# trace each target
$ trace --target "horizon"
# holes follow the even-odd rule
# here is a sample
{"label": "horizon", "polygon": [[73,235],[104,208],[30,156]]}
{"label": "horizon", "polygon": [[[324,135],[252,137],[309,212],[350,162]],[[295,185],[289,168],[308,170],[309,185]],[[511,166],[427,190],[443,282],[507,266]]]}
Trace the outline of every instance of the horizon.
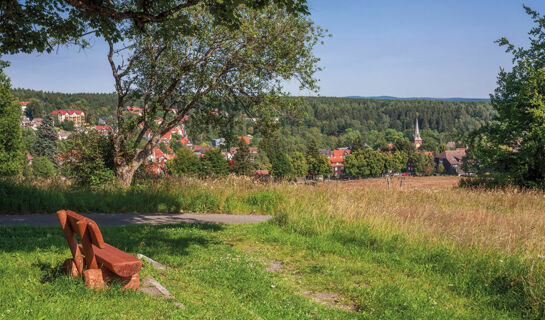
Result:
{"label": "horizon", "polygon": [[[528,44],[528,32],[533,24],[522,8],[523,3],[541,12],[545,12],[545,4],[537,1],[495,1],[487,0],[480,3],[465,0],[450,4],[425,0],[407,4],[400,0],[394,0],[389,3],[363,3],[353,0],[348,0],[339,5],[323,0],[309,0],[311,18],[316,24],[328,29],[333,37],[324,39],[325,44],[316,48],[315,53],[322,61],[318,64],[326,69],[316,74],[321,88],[317,95],[307,91],[300,91],[295,82],[285,82],[285,89],[294,96],[350,97],[374,98],[387,96],[403,99],[427,98],[434,99],[465,99],[476,100],[489,99],[496,86],[496,79],[501,66],[508,70],[512,67],[511,56],[493,42],[504,35],[517,46]],[[59,47],[54,54],[21,54],[4,56],[12,65],[5,70],[12,81],[12,87],[62,93],[110,93],[114,91],[112,75],[105,57],[106,45],[101,39],[91,39],[94,45],[90,48],[83,50],[73,47]]]}

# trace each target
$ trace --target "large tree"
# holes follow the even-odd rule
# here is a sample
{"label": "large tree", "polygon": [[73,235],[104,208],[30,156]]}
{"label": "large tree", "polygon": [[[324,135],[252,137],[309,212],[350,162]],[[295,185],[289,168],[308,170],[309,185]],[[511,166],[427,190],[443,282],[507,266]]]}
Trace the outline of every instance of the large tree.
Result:
{"label": "large tree", "polygon": [[511,72],[501,69],[498,78],[498,86],[490,99],[497,114],[493,122],[474,132],[471,137],[470,158],[466,159],[466,164],[470,163],[474,170],[478,172],[485,168],[504,181],[525,187],[534,187],[545,188],[545,50],[545,18],[528,7],[524,7],[535,23],[535,27],[529,32],[530,38],[530,43],[528,47],[516,47],[504,38],[498,40],[499,45],[507,47],[507,52],[512,54],[514,66]]}
{"label": "large tree", "polygon": [[[272,5],[259,10],[241,6],[236,11],[241,20],[237,29],[230,28],[216,22],[214,16],[207,12],[204,6],[195,6],[186,11],[195,27],[190,36],[176,25],[158,27],[152,24],[145,25],[146,32],[135,32],[129,44],[117,50],[113,41],[109,41],[110,48],[108,56],[114,78],[118,97],[117,114],[118,129],[113,138],[116,177],[124,186],[130,185],[135,171],[145,160],[162,137],[189,115],[197,113],[216,112],[216,106],[226,102],[233,107],[237,106],[255,114],[264,109],[270,110],[283,106],[281,90],[283,80],[297,79],[304,88],[316,89],[316,80],[312,77],[319,68],[315,65],[319,60],[312,54],[312,50],[322,36],[324,31],[306,18],[291,14],[277,5]],[[136,117],[128,117],[124,111],[128,103],[137,99],[143,102],[141,114]],[[162,119],[159,125],[155,120],[158,116]]]}
{"label": "large tree", "polygon": [[21,115],[21,109],[19,105],[15,103],[12,95],[10,91],[10,82],[8,78],[3,72],[3,68],[7,66],[7,63],[0,61],[0,176],[20,174],[22,167],[22,142],[21,129],[19,123]]}
{"label": "large tree", "polygon": [[308,8],[305,0],[225,0],[221,1],[211,0],[121,0],[115,1],[93,0],[1,0],[0,5],[0,53],[37,52],[52,52],[57,44],[72,43],[83,46],[88,45],[85,36],[92,35],[116,42],[121,42],[127,39],[128,34],[136,32],[146,32],[147,25],[153,25],[162,29],[170,29],[174,25],[179,33],[191,34],[197,25],[193,21],[192,10],[196,7],[200,7],[208,14],[213,17],[215,22],[234,30],[241,25],[243,17],[239,11],[241,5],[251,9],[260,9],[273,4],[293,14],[308,14]]}

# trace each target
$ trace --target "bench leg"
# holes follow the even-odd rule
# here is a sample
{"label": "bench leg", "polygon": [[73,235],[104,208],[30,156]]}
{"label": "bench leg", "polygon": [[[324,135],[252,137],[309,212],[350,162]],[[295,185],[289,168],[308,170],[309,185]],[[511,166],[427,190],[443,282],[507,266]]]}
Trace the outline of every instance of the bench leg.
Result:
{"label": "bench leg", "polygon": [[[127,278],[123,278],[123,280],[122,280],[124,284],[123,289],[126,290],[138,290],[139,288],[140,281],[139,280],[139,273],[137,273],[132,276],[133,277]],[[126,283],[124,282],[127,281]]]}
{"label": "bench leg", "polygon": [[108,287],[104,280],[103,275],[103,273],[101,269],[87,269],[87,270],[83,272],[85,283],[88,288],[98,290],[103,290],[108,289]]}
{"label": "bench leg", "polygon": [[76,266],[74,259],[66,259],[63,265],[66,272],[71,278],[74,278],[80,275]]}
{"label": "bench leg", "polygon": [[123,290],[138,290],[139,288],[140,281],[139,280],[139,274],[137,273],[130,277],[126,277],[126,278],[119,277],[112,272],[105,268],[103,268],[102,270],[101,268],[102,274],[102,276],[105,282],[109,282],[115,279],[119,280],[123,286]]}

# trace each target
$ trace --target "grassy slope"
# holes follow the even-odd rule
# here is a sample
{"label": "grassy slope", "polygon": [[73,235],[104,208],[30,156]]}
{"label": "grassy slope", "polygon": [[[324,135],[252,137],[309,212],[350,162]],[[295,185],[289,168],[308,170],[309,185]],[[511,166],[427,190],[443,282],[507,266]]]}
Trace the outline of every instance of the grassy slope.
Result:
{"label": "grassy slope", "polygon": [[[61,263],[69,254],[59,228],[0,227],[0,314],[12,318],[38,318],[40,312],[47,318],[68,318],[71,304],[83,318],[93,318],[95,313],[120,318],[226,318],[249,319],[306,318],[351,319],[448,318],[463,319],[542,318],[545,301],[545,276],[543,260],[535,257],[543,252],[544,194],[509,191],[485,192],[451,189],[457,180],[407,179],[402,190],[385,191],[383,179],[317,186],[263,185],[231,180],[216,182],[177,182],[168,195],[184,206],[202,207],[204,212],[215,207],[228,212],[242,213],[256,211],[276,214],[275,222],[248,226],[136,226],[104,229],[105,240],[133,254],[142,253],[173,267],[162,274],[145,267],[143,275],[152,274],[186,305],[187,310],[179,310],[167,301],[134,293],[122,293],[115,289],[104,293],[88,292],[81,281],[69,280],[59,272]],[[334,297],[321,301],[334,306],[327,306],[314,300],[318,295]],[[268,263],[278,266],[279,272],[265,271]],[[141,192],[160,194],[158,185]],[[151,206],[161,202],[166,198],[150,198]]]}
{"label": "grassy slope", "polygon": [[[142,253],[170,266],[169,270],[161,272],[145,267],[141,277],[151,274],[164,285],[186,306],[185,310],[176,309],[168,300],[146,296],[139,293],[124,293],[114,288],[103,294],[87,290],[80,279],[72,280],[61,273],[61,263],[70,255],[59,228],[0,227],[0,246],[4,249],[0,255],[0,314],[8,318],[70,318],[74,312],[84,319],[101,318],[147,319],[151,318],[258,319],[326,318],[331,319],[417,319],[422,318],[445,319],[504,319],[536,316],[520,282],[515,279],[526,270],[515,259],[500,263],[490,258],[479,256],[473,261],[463,254],[457,254],[438,247],[414,247],[398,236],[387,241],[371,231],[354,242],[346,233],[303,235],[289,231],[277,223],[245,226],[188,225],[111,227],[103,230],[105,240],[133,254]],[[309,297],[314,293],[339,293],[337,306],[325,306]],[[266,265],[272,261],[282,263],[278,272],[266,272]],[[347,306],[358,312],[346,310],[340,306]]]}

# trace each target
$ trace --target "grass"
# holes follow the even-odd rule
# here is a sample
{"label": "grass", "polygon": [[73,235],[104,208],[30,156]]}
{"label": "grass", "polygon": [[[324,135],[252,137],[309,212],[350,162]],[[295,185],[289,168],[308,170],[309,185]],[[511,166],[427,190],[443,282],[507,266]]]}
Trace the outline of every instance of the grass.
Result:
{"label": "grass", "polygon": [[[169,289],[186,306],[185,310],[176,309],[170,302],[136,293],[124,293],[114,289],[104,293],[88,292],[81,281],[71,280],[60,273],[60,266],[69,253],[59,228],[0,227],[0,317],[17,318],[39,318],[39,311],[47,318],[69,318],[65,305],[72,305],[83,318],[95,318],[94,313],[113,318],[292,319],[294,318],[360,319],[539,319],[544,317],[545,297],[544,245],[543,241],[545,194],[537,192],[467,190],[456,188],[458,177],[407,178],[400,189],[398,180],[394,180],[390,191],[382,178],[311,186],[284,184],[255,184],[250,181],[231,178],[217,181],[174,180],[120,193],[112,192],[102,194],[129,203],[129,199],[152,208],[168,197],[175,198],[175,210],[218,211],[241,214],[254,212],[275,214],[273,223],[243,226],[137,226],[103,229],[106,241],[133,254],[142,253],[170,266],[170,270],[160,273],[144,267],[143,276],[151,274]],[[54,192],[71,204],[77,192],[61,186],[48,188],[26,185],[30,192]],[[100,193],[94,192],[79,203],[90,207],[93,196],[96,202]]]}

